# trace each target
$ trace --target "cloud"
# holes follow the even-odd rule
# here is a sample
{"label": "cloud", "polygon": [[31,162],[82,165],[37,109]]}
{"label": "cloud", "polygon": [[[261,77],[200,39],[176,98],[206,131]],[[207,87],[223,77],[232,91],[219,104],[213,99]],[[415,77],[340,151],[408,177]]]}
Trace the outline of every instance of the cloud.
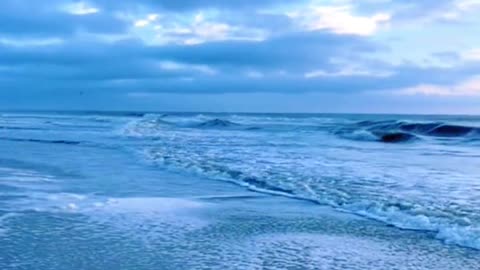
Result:
{"label": "cloud", "polygon": [[68,2],[57,0],[51,0],[47,6],[43,1],[11,0],[2,0],[0,4],[0,35],[4,37],[6,36],[12,39],[23,37],[24,38],[46,38],[71,36],[79,31],[98,33],[117,33],[125,31],[127,24],[110,13],[101,12],[96,8],[88,6],[79,2],[72,4]]}
{"label": "cloud", "polygon": [[445,85],[423,84],[399,90],[393,92],[399,95],[414,95],[437,96],[480,96],[480,76],[476,76],[468,79],[459,83],[451,85]]}
{"label": "cloud", "polygon": [[68,13],[75,15],[81,15],[79,16],[98,13],[100,11],[99,9],[84,2],[73,2],[75,3],[71,3],[65,4],[62,9]]}
{"label": "cloud", "polygon": [[[239,41],[233,41],[211,42],[193,45],[181,45],[177,44],[150,46],[139,40],[132,39],[109,43],[85,40],[67,40],[55,46],[43,46],[29,47],[4,45],[1,49],[4,53],[0,55],[0,63],[18,68],[16,74],[3,74],[3,77],[31,78],[56,79],[65,80],[65,88],[69,88],[67,79],[111,79],[134,78],[139,79],[162,76],[161,72],[170,71],[176,71],[182,77],[186,76],[189,71],[194,73],[196,79],[201,80],[198,71],[205,75],[215,73],[219,76],[229,77],[233,73],[241,79],[246,70],[253,70],[265,74],[283,72],[292,76],[302,76],[305,72],[322,67],[329,69],[336,68],[344,63],[332,63],[330,58],[336,56],[348,57],[352,62],[356,59],[360,61],[363,53],[369,53],[382,49],[369,42],[354,36],[339,36],[328,33],[303,33],[284,35],[261,42]],[[59,70],[39,75],[38,69],[44,66],[55,67]],[[228,84],[228,79],[223,82]],[[163,69],[157,69],[163,65]],[[80,84],[76,81],[71,83]]]}
{"label": "cloud", "polygon": [[468,61],[480,61],[480,48],[474,48],[476,49],[471,49],[462,53],[462,58]]}
{"label": "cloud", "polygon": [[381,25],[385,25],[390,19],[390,14],[384,12],[380,13],[376,13],[370,16],[353,15],[353,6],[348,5],[338,6],[332,6],[312,5],[300,10],[290,11],[287,14],[289,17],[298,22],[299,25],[309,30],[328,30],[340,34],[371,35],[375,33],[379,29]]}
{"label": "cloud", "polygon": [[463,21],[467,17],[472,15],[476,17],[476,13],[480,7],[478,0],[424,0],[422,1],[408,0],[402,1],[388,1],[388,5],[394,10],[392,20],[396,22],[414,24],[443,22],[441,23],[455,23]]}
{"label": "cloud", "polygon": [[65,41],[59,38],[25,38],[16,39],[8,38],[0,38],[0,45],[12,47],[34,47],[53,46],[62,44]]}
{"label": "cloud", "polygon": [[[1,0],[0,8],[0,107],[23,102],[32,106],[35,102],[54,107],[56,103],[75,104],[81,92],[83,98],[91,98],[78,106],[89,106],[93,103],[114,106],[107,100],[117,100],[121,106],[129,107],[129,101],[140,105],[150,97],[162,95],[284,95],[341,95],[346,103],[350,96],[368,93],[382,93],[399,98],[426,96],[457,97],[476,94],[474,87],[480,68],[477,46],[480,41],[474,34],[480,23],[470,12],[477,8],[476,1],[456,0],[423,1],[371,0],[367,1],[337,0],[320,1],[314,0],[289,1],[283,0],[250,1],[240,0],[127,0],[123,1],[103,0],[74,1],[66,0],[53,0],[48,3],[28,0]],[[461,14],[442,19],[440,15],[450,11]],[[402,89],[393,94],[391,89]],[[450,42],[444,42],[447,34]]]}
{"label": "cloud", "polygon": [[172,71],[191,70],[200,72],[209,75],[214,75],[218,72],[217,71],[207,65],[198,65],[184,64],[176,62],[168,61],[162,61],[158,62],[158,66],[163,70],[170,71]]}
{"label": "cloud", "polygon": [[187,45],[192,45],[215,41],[237,40],[252,41],[260,41],[266,38],[265,30],[253,27],[248,27],[238,24],[233,24],[229,22],[217,12],[204,12],[191,12],[183,14],[180,19],[178,14],[165,13],[160,15],[158,14],[149,14],[133,20],[134,29],[132,29],[132,35],[141,39],[147,44],[154,45],[182,44]]}
{"label": "cloud", "polygon": [[[124,8],[132,9],[140,7],[144,8],[159,9],[177,12],[181,12],[204,9],[210,9],[214,8],[221,9],[249,10],[268,7],[280,4],[291,3],[289,0],[268,0],[256,1],[234,0],[225,1],[223,0],[178,0],[174,1],[168,0],[125,0],[121,1],[113,0],[102,0],[96,2],[104,7],[112,9],[126,9]],[[299,0],[300,3],[305,1]]]}
{"label": "cloud", "polygon": [[354,77],[358,76],[377,77],[387,77],[392,76],[395,72],[388,71],[376,70],[368,69],[357,66],[345,66],[339,70],[330,72],[323,70],[316,70],[305,73],[305,78],[309,79],[319,77]]}
{"label": "cloud", "polygon": [[153,14],[148,14],[146,17],[135,21],[134,24],[135,27],[145,27],[153,23],[158,20],[159,16],[158,14],[152,13]]}

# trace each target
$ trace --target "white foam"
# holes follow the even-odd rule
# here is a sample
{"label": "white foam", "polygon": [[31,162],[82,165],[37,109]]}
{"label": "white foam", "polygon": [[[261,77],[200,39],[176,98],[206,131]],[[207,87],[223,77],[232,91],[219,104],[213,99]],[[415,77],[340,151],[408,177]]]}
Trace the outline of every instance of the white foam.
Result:
{"label": "white foam", "polygon": [[449,226],[445,227],[441,227],[438,229],[437,238],[442,240],[448,244],[454,244],[462,246],[476,249],[480,249],[480,227],[468,226]]}
{"label": "white foam", "polygon": [[69,203],[67,206],[68,209],[73,210],[77,210],[78,208],[78,206],[74,203]]}
{"label": "white foam", "polygon": [[70,193],[55,193],[57,194],[52,194],[48,195],[48,199],[52,201],[70,201],[68,200],[81,201],[85,200],[89,197],[86,195]]}
{"label": "white foam", "polygon": [[347,139],[359,140],[370,141],[375,141],[379,139],[376,136],[370,132],[366,130],[356,130],[350,133],[341,134],[341,136]]}
{"label": "white foam", "polygon": [[202,209],[206,208],[209,204],[193,200],[177,198],[147,197],[137,197],[133,198],[120,198],[98,199],[92,201],[89,205],[79,206],[74,211],[88,216],[92,222],[106,224],[123,232],[139,238],[147,237],[147,239],[171,237],[208,226],[209,222],[202,214]]}
{"label": "white foam", "polygon": [[185,211],[202,208],[206,204],[197,201],[175,198],[143,197],[145,198],[110,198],[105,203],[97,202],[93,204],[96,208],[118,213],[130,213],[153,214],[177,213],[180,211]]}
{"label": "white foam", "polygon": [[18,193],[23,197],[15,201],[11,201],[12,207],[16,205],[19,209],[26,210],[35,209],[39,211],[47,211],[74,210],[80,212],[96,212],[101,211],[113,213],[138,214],[163,214],[185,212],[200,209],[205,207],[209,204],[195,200],[179,198],[157,197],[138,197],[116,198],[95,196],[90,194],[61,193],[28,192],[30,193]]}
{"label": "white foam", "polygon": [[9,201],[8,208],[17,211],[31,211],[62,214],[63,213],[79,215],[94,223],[101,223],[137,235],[139,230],[143,230],[147,226],[153,228],[151,232],[156,238],[163,232],[175,233],[182,232],[182,233],[204,227],[209,223],[202,214],[201,210],[213,205],[213,204],[190,199],[162,197],[139,197],[117,198],[95,196],[91,194],[57,193],[51,193],[37,192],[35,193],[26,193],[18,199]]}
{"label": "white foam", "polygon": [[15,181],[51,181],[55,178],[53,176],[45,174],[41,174],[38,172],[30,170],[0,167],[0,172],[2,176],[1,180],[2,179]]}
{"label": "white foam", "polygon": [[480,227],[471,225],[468,219],[461,220],[462,224],[455,223],[460,221],[455,221],[450,218],[429,216],[422,214],[417,214],[417,215],[403,211],[395,207],[385,207],[379,206],[373,207],[367,203],[362,203],[358,204],[353,204],[348,206],[344,206],[343,209],[353,213],[389,224],[401,229],[431,231],[436,233],[436,238],[443,241],[447,244],[453,244],[480,250]]}
{"label": "white foam", "polygon": [[31,170],[14,168],[10,168],[0,167],[0,184],[18,189],[22,191],[45,190],[51,190],[56,188],[55,184],[56,180],[54,176],[47,174]]}

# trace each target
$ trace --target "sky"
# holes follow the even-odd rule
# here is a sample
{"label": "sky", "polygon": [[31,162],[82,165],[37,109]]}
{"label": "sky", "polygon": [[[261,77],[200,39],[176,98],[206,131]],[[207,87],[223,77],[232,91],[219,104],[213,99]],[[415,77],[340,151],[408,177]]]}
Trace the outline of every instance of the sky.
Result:
{"label": "sky", "polygon": [[0,109],[65,110],[105,110],[251,112],[284,112],[480,114],[480,0],[176,0],[90,0],[80,1],[58,0],[0,0]]}

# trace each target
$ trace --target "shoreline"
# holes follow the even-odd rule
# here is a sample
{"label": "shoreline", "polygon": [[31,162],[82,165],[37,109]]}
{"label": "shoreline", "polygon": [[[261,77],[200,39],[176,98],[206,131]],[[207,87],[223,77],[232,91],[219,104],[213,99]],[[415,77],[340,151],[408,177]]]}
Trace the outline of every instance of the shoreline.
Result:
{"label": "shoreline", "polygon": [[[215,269],[432,269],[453,269],[461,265],[463,269],[477,269],[480,265],[480,254],[473,250],[452,245],[446,245],[424,232],[403,230],[351,214],[340,212],[328,206],[322,206],[306,201],[255,192],[236,185],[220,181],[157,170],[157,174],[164,176],[157,182],[159,190],[153,190],[147,195],[143,193],[97,198],[79,194],[71,197],[83,202],[73,208],[68,208],[70,201],[61,199],[56,202],[68,207],[61,211],[50,211],[46,218],[43,211],[10,218],[8,235],[18,230],[26,232],[42,243],[42,260],[36,262],[36,268],[56,269],[47,263],[56,259],[58,263],[70,261],[72,267],[87,265],[89,269],[151,269],[152,264],[161,269],[176,269],[180,267],[190,269],[206,268]],[[111,257],[118,252],[115,246],[121,243],[119,247],[129,246],[130,254],[123,254],[120,261]],[[22,256],[36,257],[38,250],[23,245],[23,254],[17,256],[23,262]],[[93,246],[99,249],[89,258],[73,256],[81,250],[86,251]],[[53,233],[41,227],[45,218],[55,221],[49,228]],[[62,222],[65,218],[77,225],[67,231]],[[2,269],[34,269],[33,264],[24,268],[2,265]],[[20,240],[13,237],[6,246]],[[81,241],[82,236],[89,238],[87,242]],[[50,241],[52,236],[62,241]],[[7,252],[3,256],[14,255]],[[61,246],[62,254],[57,253]],[[101,206],[98,201],[104,202]]]}

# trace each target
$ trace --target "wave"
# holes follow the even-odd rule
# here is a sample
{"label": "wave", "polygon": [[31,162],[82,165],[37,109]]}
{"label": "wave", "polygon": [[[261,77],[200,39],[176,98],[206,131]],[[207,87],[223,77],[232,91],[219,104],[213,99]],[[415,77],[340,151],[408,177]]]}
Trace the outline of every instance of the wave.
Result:
{"label": "wave", "polygon": [[[452,221],[445,217],[432,215],[416,210],[418,213],[413,212],[412,206],[403,206],[400,204],[372,202],[361,202],[342,206],[342,210],[382,222],[404,230],[411,230],[433,232],[436,238],[447,244],[451,244],[474,249],[480,250],[480,227],[472,224],[467,218]],[[415,208],[419,206],[413,206]]]}
{"label": "wave", "polygon": [[467,218],[455,213],[448,209],[438,208],[433,206],[403,202],[401,198],[377,197],[368,199],[357,197],[352,193],[348,193],[339,186],[337,190],[334,186],[309,185],[309,177],[303,178],[299,175],[296,180],[286,181],[285,176],[277,172],[262,172],[252,168],[238,169],[234,166],[218,163],[213,160],[196,157],[193,153],[188,157],[177,155],[165,149],[145,151],[146,158],[156,164],[186,171],[219,180],[231,182],[257,192],[283,196],[311,202],[322,205],[328,205],[340,211],[346,212],[372,219],[403,229],[433,232],[437,238],[449,244],[454,244],[476,249],[480,249],[480,228]]}
{"label": "wave", "polygon": [[[467,141],[477,137],[479,128],[433,118],[428,121],[385,120],[363,121],[359,118],[353,119],[308,119],[278,120],[274,117],[217,115],[147,115],[128,123],[122,135],[133,136],[140,139],[156,138],[141,148],[148,161],[169,168],[237,184],[257,192],[283,196],[331,206],[339,210],[374,219],[399,228],[428,231],[445,242],[480,249],[480,216],[468,209],[477,209],[473,196],[468,195],[468,188],[451,188],[461,185],[446,179],[451,175],[455,181],[455,173],[437,169],[435,164],[430,164],[419,172],[427,179],[411,180],[407,178],[418,176],[417,172],[403,173],[404,160],[412,161],[423,153],[408,147],[412,158],[405,158],[404,153],[393,152],[384,157],[384,148],[371,144],[362,144],[363,141],[397,143],[400,149],[402,143],[442,144],[440,148],[444,150],[443,138]],[[356,141],[352,149],[344,148],[346,144],[331,133]],[[232,143],[230,130],[239,131]],[[430,180],[427,174],[429,169],[435,172]],[[470,175],[459,174],[459,182]],[[429,153],[441,154],[436,150],[428,149]],[[459,205],[444,203],[457,200]],[[435,179],[439,176],[439,183],[432,183]],[[425,162],[425,158],[419,157],[419,161]],[[303,145],[295,145],[300,141]]]}
{"label": "wave", "polygon": [[377,141],[388,143],[392,143],[405,142],[415,140],[421,137],[444,138],[453,138],[480,139],[480,127],[475,127],[462,125],[452,124],[444,122],[412,122],[392,120],[375,121],[365,120],[367,121],[362,121],[335,129],[334,133],[343,137],[351,139]]}
{"label": "wave", "polygon": [[204,128],[215,127],[226,127],[239,126],[241,125],[227,120],[216,118],[215,119],[209,120],[198,124],[197,126],[200,127]]}
{"label": "wave", "polygon": [[450,137],[463,136],[471,134],[475,132],[480,131],[480,129],[478,128],[463,126],[448,125],[444,124],[446,125],[441,125],[433,129],[428,132],[428,135],[435,136]]}
{"label": "wave", "polygon": [[83,143],[81,141],[61,140],[52,140],[36,139],[32,139],[16,138],[0,137],[0,140],[8,141],[21,142],[32,142],[36,143],[55,144],[75,145],[79,145]]}
{"label": "wave", "polygon": [[[414,122],[399,120],[385,120],[375,121],[369,120],[359,121],[341,120],[335,121],[330,118],[319,118],[297,119],[293,118],[291,121],[287,121],[283,118],[252,116],[240,116],[236,115],[221,117],[215,117],[215,115],[189,115],[145,114],[144,116],[133,121],[135,129],[144,131],[149,130],[146,134],[151,132],[155,128],[160,129],[166,126],[181,128],[224,129],[235,129],[253,132],[257,131],[266,132],[322,132],[333,133],[349,139],[368,141],[374,141],[388,143],[400,143],[418,140],[423,137],[442,138],[466,138],[471,139],[480,138],[480,127],[476,127],[449,123],[445,122]],[[142,135],[138,131],[137,135]]]}
{"label": "wave", "polygon": [[122,130],[125,135],[129,136],[142,137],[142,133],[146,137],[151,137],[159,134],[165,131],[164,128],[174,128],[230,130],[250,132],[304,132],[318,132],[324,130],[324,128],[330,128],[333,124],[331,118],[324,121],[314,118],[315,122],[306,121],[288,122],[283,118],[277,118],[272,117],[262,118],[258,116],[246,116],[240,117],[235,115],[222,117],[215,115],[205,115],[201,114],[195,115],[178,115],[172,114],[168,115],[164,114],[147,114],[143,118],[131,120]]}
{"label": "wave", "polygon": [[19,215],[20,214],[15,213],[11,213],[5,212],[0,211],[0,238],[7,235],[8,231],[8,225],[7,227],[8,220],[15,217]]}
{"label": "wave", "polygon": [[[242,173],[234,171],[233,176],[239,175],[233,178],[239,180],[239,184],[257,192],[283,196],[311,202],[321,205],[328,205],[338,210],[379,221],[401,229],[434,232],[436,238],[443,241],[448,244],[453,244],[475,249],[480,249],[480,227],[472,225],[468,219],[463,219],[457,220],[453,217],[448,218],[441,215],[437,216],[434,214],[429,215],[424,208],[425,214],[418,210],[418,206],[412,206],[408,204],[400,203],[371,201],[355,202],[347,202],[330,198],[323,198],[308,196],[289,189],[274,186],[259,178],[246,176]],[[233,171],[226,171],[226,173],[231,175]]]}
{"label": "wave", "polygon": [[415,135],[409,133],[401,132],[390,132],[388,133],[377,133],[378,138],[381,142],[390,143],[406,142],[411,141],[417,138]]}
{"label": "wave", "polygon": [[22,130],[29,131],[46,130],[45,128],[29,127],[24,127],[8,126],[0,126],[0,130]]}
{"label": "wave", "polygon": [[460,137],[468,135],[474,135],[480,131],[480,128],[460,125],[456,125],[442,122],[418,123],[413,123],[401,121],[395,121],[388,123],[375,123],[367,127],[368,129],[373,131],[378,130],[394,130],[396,129],[401,131],[410,132],[421,135],[439,137]]}
{"label": "wave", "polygon": [[131,121],[123,127],[120,133],[124,135],[136,137],[156,137],[165,132],[165,128],[175,128],[198,129],[224,129],[233,128],[245,130],[255,130],[255,127],[244,125],[224,119],[218,118],[212,118],[201,115],[190,117],[181,117],[166,115],[149,114],[139,119]]}

